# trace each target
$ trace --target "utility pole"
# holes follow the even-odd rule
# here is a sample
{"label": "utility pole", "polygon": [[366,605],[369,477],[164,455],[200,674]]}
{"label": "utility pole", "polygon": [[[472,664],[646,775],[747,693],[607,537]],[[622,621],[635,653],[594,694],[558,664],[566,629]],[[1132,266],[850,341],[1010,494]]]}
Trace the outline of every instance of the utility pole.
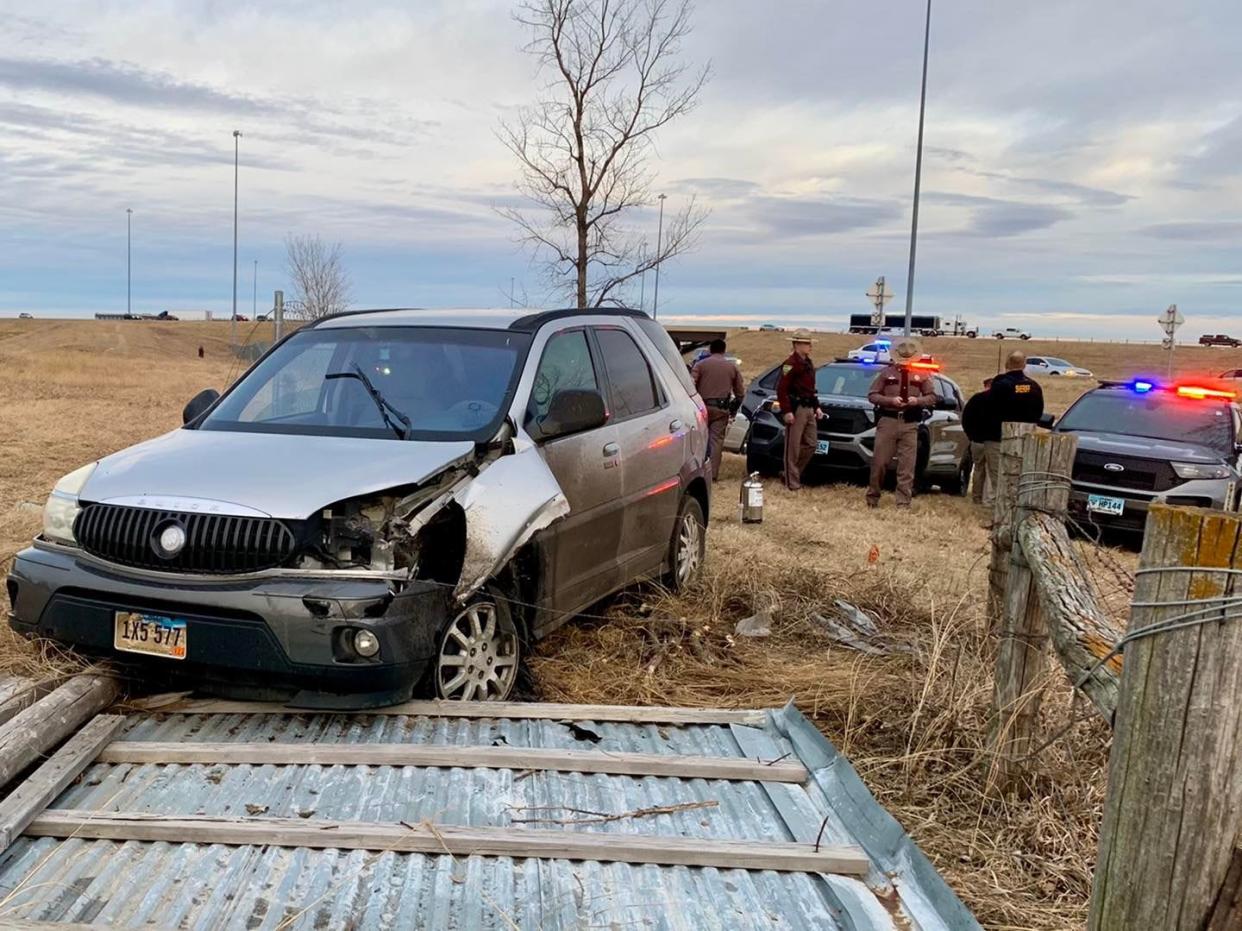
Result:
{"label": "utility pole", "polygon": [[509,298],[509,305],[512,309],[515,305],[515,296],[514,298],[515,290],[515,277],[511,275]]}
{"label": "utility pole", "polygon": [[662,262],[662,220],[666,195],[662,193],[657,197],[660,203],[657,239],[657,245],[653,305],[653,319],[658,318],[658,297],[660,273],[660,269]]}
{"label": "utility pole", "polygon": [[252,313],[252,320],[257,319],[257,274],[258,260],[254,259],[254,268],[252,280],[253,284]]}
{"label": "utility pole", "polygon": [[233,248],[233,275],[232,312],[230,320],[230,341],[232,345],[236,345],[237,304],[237,271],[238,249],[238,176],[239,154],[239,140],[242,134],[239,130],[234,130],[233,135],[235,142],[235,176],[234,199]]}
{"label": "utility pole", "polygon": [[132,208],[126,208],[127,218],[127,315],[132,314],[132,212]]}
{"label": "utility pole", "polygon": [[920,103],[916,153],[916,168],[914,185],[911,235],[904,328],[904,336],[910,336],[912,319],[915,266],[923,147],[925,106],[926,96],[930,26],[931,0],[927,0]]}
{"label": "utility pole", "polygon": [[[645,267],[640,276],[640,310],[645,310],[645,281],[646,271]],[[645,263],[645,244],[640,255],[640,264]]]}

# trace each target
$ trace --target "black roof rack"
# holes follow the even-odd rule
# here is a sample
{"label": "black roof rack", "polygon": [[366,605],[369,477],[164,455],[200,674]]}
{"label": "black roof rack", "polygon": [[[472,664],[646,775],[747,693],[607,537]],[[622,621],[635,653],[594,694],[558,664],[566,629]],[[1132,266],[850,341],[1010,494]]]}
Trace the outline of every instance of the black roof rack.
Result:
{"label": "black roof rack", "polygon": [[348,317],[408,310],[423,310],[427,308],[418,308],[403,307],[399,308],[374,308],[347,310],[338,312],[320,317],[307,324],[305,328],[313,328],[327,321]]}
{"label": "black roof rack", "polygon": [[545,324],[556,320],[579,315],[633,317],[644,318],[648,316],[643,311],[624,307],[609,307],[605,308],[566,308],[542,311],[518,318],[510,324],[509,329],[524,332],[533,332]]}

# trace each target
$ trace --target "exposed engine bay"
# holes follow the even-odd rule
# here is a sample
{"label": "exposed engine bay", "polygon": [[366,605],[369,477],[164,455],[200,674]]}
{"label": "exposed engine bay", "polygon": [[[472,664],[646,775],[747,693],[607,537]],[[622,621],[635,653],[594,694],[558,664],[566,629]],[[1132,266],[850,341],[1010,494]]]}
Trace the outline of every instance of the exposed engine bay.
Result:
{"label": "exposed engine bay", "polygon": [[397,592],[407,582],[424,581],[453,586],[454,595],[462,601],[498,572],[533,534],[568,513],[569,506],[553,475],[533,445],[506,439],[485,449],[482,456],[458,462],[423,484],[352,498],[324,508],[308,522],[296,568],[312,570],[362,570],[387,575]]}

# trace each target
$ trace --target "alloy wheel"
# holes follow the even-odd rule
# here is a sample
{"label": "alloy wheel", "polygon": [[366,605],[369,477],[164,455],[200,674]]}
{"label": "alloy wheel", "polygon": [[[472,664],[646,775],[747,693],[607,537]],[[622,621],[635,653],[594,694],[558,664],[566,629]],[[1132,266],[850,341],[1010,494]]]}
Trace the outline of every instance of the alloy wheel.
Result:
{"label": "alloy wheel", "polygon": [[703,541],[703,529],[694,512],[688,510],[682,515],[678,532],[676,552],[676,578],[679,588],[685,587],[695,579],[702,561]]}
{"label": "alloy wheel", "polygon": [[441,698],[455,700],[500,701],[508,698],[516,682],[520,657],[520,647],[516,629],[506,613],[502,613],[493,601],[479,601],[464,608],[447,627],[443,635],[437,660],[436,679],[437,693]]}

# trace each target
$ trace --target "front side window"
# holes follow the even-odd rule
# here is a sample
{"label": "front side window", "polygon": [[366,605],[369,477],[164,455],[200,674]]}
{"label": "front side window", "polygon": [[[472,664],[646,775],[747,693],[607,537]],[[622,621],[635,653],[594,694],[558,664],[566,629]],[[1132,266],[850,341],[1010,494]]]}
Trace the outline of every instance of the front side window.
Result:
{"label": "front side window", "polygon": [[541,423],[548,412],[553,397],[557,391],[571,389],[599,390],[598,381],[592,360],[585,330],[572,330],[558,333],[552,336],[547,343],[535,374],[527,413],[537,423]]}
{"label": "front side window", "polygon": [[484,441],[494,435],[510,403],[530,337],[526,334],[495,330],[417,327],[359,327],[306,328],[282,343],[224,397],[198,428],[206,430],[347,436],[396,439],[397,433],[385,419],[367,386],[367,381],[388,404],[410,420],[410,439]]}
{"label": "front side window", "polygon": [[596,329],[596,336],[604,362],[613,405],[613,413],[619,420],[653,410],[659,406],[659,401],[650,367],[632,338],[624,330],[609,328]]}

